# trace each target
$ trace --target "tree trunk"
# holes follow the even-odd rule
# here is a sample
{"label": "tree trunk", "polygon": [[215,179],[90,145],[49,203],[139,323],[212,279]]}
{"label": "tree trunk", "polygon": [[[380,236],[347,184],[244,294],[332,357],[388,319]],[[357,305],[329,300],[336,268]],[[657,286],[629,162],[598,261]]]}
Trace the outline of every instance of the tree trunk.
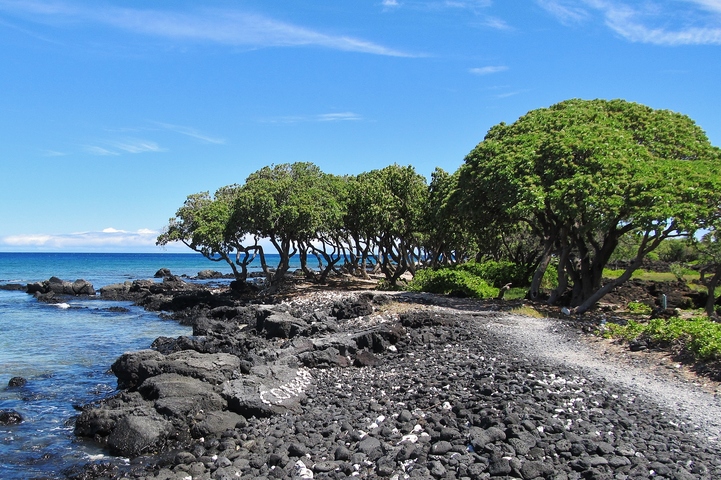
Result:
{"label": "tree trunk", "polygon": [[635,258],[621,276],[605,285],[590,296],[580,305],[575,310],[576,313],[583,313],[589,309],[599,300],[609,292],[629,279],[635,270],[636,270],[642,265],[643,255],[640,255]]}
{"label": "tree trunk", "polygon": [[539,263],[534,274],[529,292],[529,298],[532,300],[536,300],[540,294],[540,285],[546,270],[552,258],[553,244],[553,240],[549,239],[546,239],[543,252]]}
{"label": "tree trunk", "polygon": [[709,317],[716,317],[715,308],[715,290],[721,280],[721,265],[717,265],[715,273],[713,277],[705,283],[707,288],[708,296],[705,307],[705,311]]}
{"label": "tree trunk", "polygon": [[568,286],[568,276],[566,271],[570,253],[570,247],[566,245],[561,251],[557,268],[557,274],[558,286],[551,294],[548,300],[548,305],[555,305],[565,291]]}

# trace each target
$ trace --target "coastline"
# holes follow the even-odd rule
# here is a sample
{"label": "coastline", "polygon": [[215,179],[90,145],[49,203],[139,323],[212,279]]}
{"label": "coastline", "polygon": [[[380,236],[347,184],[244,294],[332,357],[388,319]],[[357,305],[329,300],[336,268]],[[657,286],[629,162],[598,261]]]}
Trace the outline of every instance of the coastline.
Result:
{"label": "coastline", "polygon": [[[714,478],[720,476],[718,425],[675,413],[657,390],[650,393],[634,387],[633,366],[618,366],[614,359],[582,346],[588,343],[572,324],[558,320],[521,318],[501,311],[496,303],[418,294],[332,289],[298,289],[289,295],[264,299],[264,304],[224,297],[224,292],[175,288],[158,295],[163,299],[146,303],[146,308],[177,306],[173,318],[193,325],[194,337],[159,338],[150,350],[125,354],[112,367],[125,391],[82,412],[76,428],[131,459],[130,464],[97,463],[67,474],[71,478],[305,478],[385,477],[488,478],[510,475],[520,478],[604,478],[609,475],[637,478],[652,471],[667,478]],[[705,397],[705,418],[721,418],[720,402],[712,397]],[[632,381],[618,383],[618,368],[632,373]],[[592,362],[606,362],[611,368],[594,370]],[[692,387],[684,385],[688,395],[698,396]],[[579,351],[585,351],[584,362],[576,361]]]}

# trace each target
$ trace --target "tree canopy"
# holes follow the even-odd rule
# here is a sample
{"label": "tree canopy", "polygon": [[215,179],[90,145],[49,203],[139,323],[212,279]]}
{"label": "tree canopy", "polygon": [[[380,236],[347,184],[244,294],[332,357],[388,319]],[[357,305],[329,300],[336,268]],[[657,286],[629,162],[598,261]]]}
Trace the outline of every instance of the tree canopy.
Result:
{"label": "tree canopy", "polygon": [[[688,116],[620,100],[585,100],[574,99],[527,113],[512,124],[494,125],[453,174],[437,168],[428,181],[411,166],[392,165],[352,176],[329,175],[310,162],[287,163],[264,167],[249,175],[244,183],[221,188],[211,197],[207,191],[189,196],[158,239],[159,245],[178,240],[211,259],[229,262],[238,280],[246,280],[248,264],[257,256],[271,283],[287,273],[292,255],[299,255],[302,272],[310,279],[323,283],[334,270],[367,277],[370,270],[381,274],[394,287],[406,272],[414,275],[418,267],[438,268],[473,260],[491,260],[515,264],[513,282],[530,284],[530,298],[539,299],[541,280],[552,265],[558,285],[549,295],[548,303],[572,305],[581,313],[629,277],[655,249],[671,238],[691,238],[698,229],[713,225],[712,232],[701,245],[707,264],[716,265],[718,223],[710,223],[721,207],[721,150],[711,145],[705,134]],[[622,276],[603,284],[602,271],[617,250],[631,260]],[[260,239],[268,239],[280,256],[273,275],[268,269]],[[318,260],[318,270],[309,266],[312,257]],[[673,251],[682,254],[680,241]],[[714,276],[707,283],[719,283]]]}
{"label": "tree canopy", "polygon": [[[458,181],[459,199],[463,213],[477,223],[491,224],[502,230],[512,224],[525,223],[544,244],[544,255],[535,275],[531,293],[536,296],[541,278],[553,256],[557,257],[559,287],[551,296],[552,304],[563,294],[571,281],[573,289],[570,303],[580,311],[586,310],[607,292],[630,277],[646,255],[668,237],[693,234],[699,224],[719,203],[719,149],[711,146],[704,132],[687,116],[665,110],[658,110],[622,100],[569,100],[547,108],[531,111],[510,125],[501,123],[490,130],[483,141],[466,158]],[[633,231],[641,237],[634,261],[619,279],[602,286],[602,271],[622,236]]]}

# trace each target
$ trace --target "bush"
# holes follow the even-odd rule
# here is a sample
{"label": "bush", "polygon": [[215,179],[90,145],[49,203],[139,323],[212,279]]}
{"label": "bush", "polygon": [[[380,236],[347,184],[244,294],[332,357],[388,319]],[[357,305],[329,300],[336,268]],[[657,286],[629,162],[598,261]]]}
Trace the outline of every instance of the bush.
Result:
{"label": "bush", "polygon": [[698,360],[721,360],[721,324],[715,323],[704,317],[696,317],[687,320],[676,317],[669,319],[654,319],[645,324],[629,321],[626,326],[607,324],[606,336],[615,337],[631,340],[641,337],[645,337],[653,341],[671,345],[677,345],[689,352]]}
{"label": "bush", "polygon": [[410,291],[424,292],[442,294],[449,294],[474,298],[488,298],[497,297],[499,290],[489,285],[483,279],[466,270],[456,269],[444,268],[437,270],[426,269],[418,271],[413,279],[406,288]]}
{"label": "bush", "polygon": [[483,262],[469,262],[459,265],[457,269],[470,272],[474,275],[483,279],[491,285],[497,288],[501,288],[509,282],[516,286],[524,286],[528,285],[528,279],[523,268],[510,261],[495,261],[491,260]]}
{"label": "bush", "polygon": [[633,301],[628,303],[627,308],[628,312],[632,314],[643,315],[647,315],[652,313],[652,309],[649,305],[639,302],[635,302]]}

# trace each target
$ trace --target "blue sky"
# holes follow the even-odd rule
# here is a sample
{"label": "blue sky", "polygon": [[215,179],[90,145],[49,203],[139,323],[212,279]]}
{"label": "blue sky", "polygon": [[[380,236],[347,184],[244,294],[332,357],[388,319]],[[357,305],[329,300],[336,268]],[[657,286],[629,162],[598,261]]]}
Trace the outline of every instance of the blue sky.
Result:
{"label": "blue sky", "polygon": [[618,0],[336,1],[93,1],[0,0],[0,251],[160,251],[153,240],[189,194],[243,182],[248,174],[266,165],[310,160],[329,173],[354,174],[395,163],[413,166],[426,176],[437,166],[454,172],[491,126],[570,98],[621,98],[690,115],[707,133],[713,144],[721,146],[721,0]]}

